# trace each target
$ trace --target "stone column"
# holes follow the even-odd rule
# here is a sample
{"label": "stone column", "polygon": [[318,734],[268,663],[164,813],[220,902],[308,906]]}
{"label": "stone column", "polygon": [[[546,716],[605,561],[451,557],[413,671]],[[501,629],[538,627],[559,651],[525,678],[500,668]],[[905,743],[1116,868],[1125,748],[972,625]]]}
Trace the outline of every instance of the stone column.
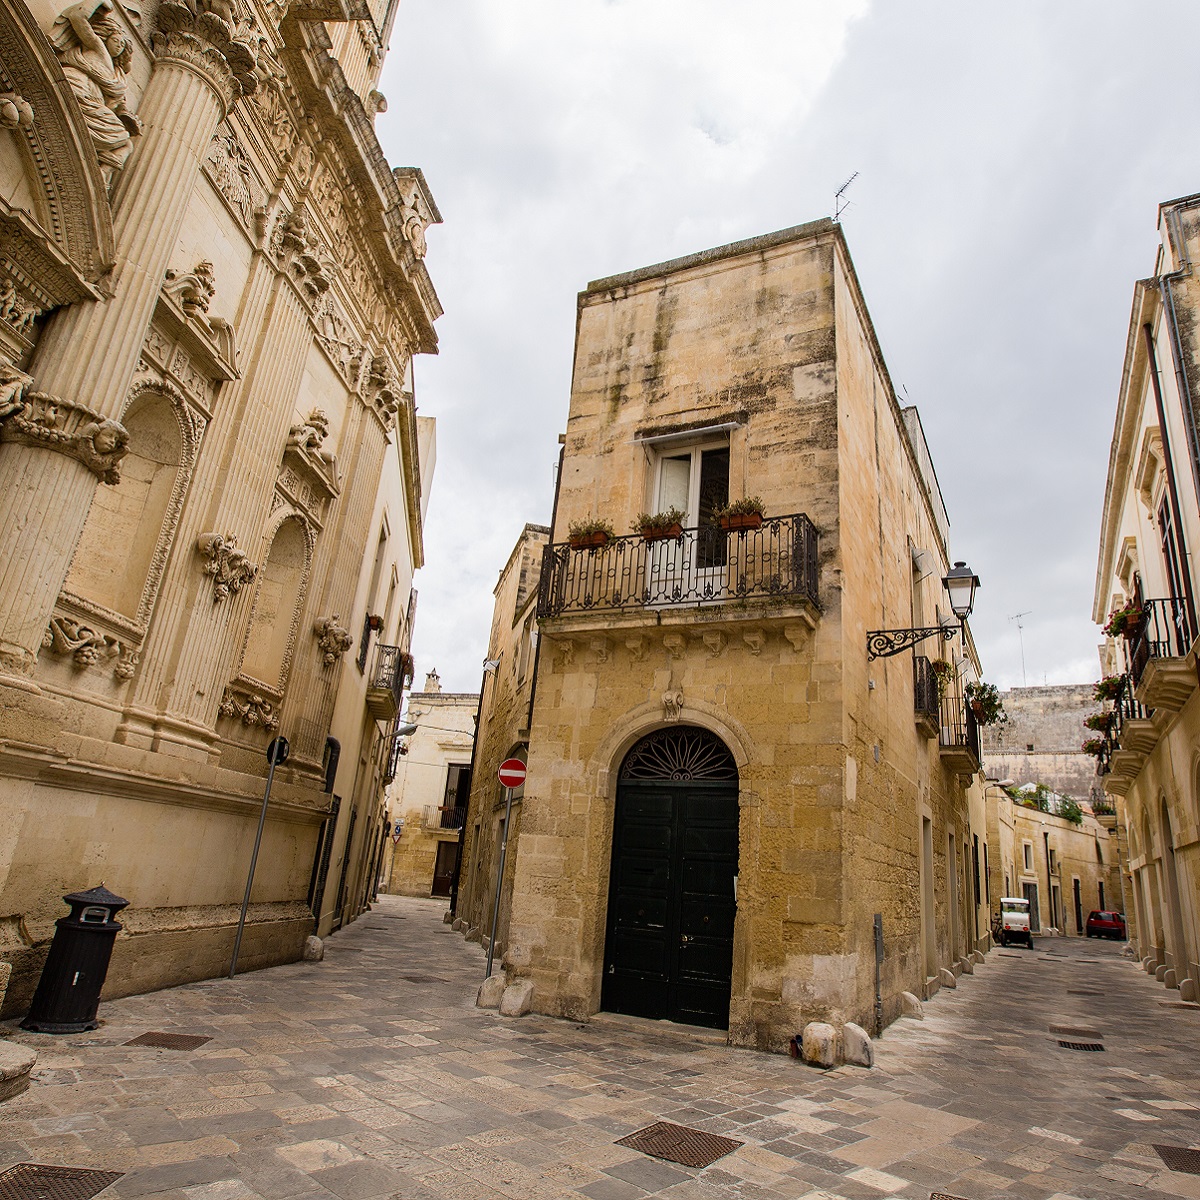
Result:
{"label": "stone column", "polygon": [[113,198],[116,253],[109,300],[76,304],[55,314],[40,339],[30,370],[34,379],[25,410],[6,421],[0,437],[0,492],[6,508],[0,526],[0,669],[30,675],[47,624],[87,516],[98,480],[115,484],[128,436],[118,422],[168,264],[196,182],[203,153],[235,93],[253,85],[245,67],[254,61],[247,48],[231,40],[231,29],[209,13],[197,15],[171,0],[159,8],[159,29],[151,39],[157,61],[139,109],[144,131],[115,187]]}

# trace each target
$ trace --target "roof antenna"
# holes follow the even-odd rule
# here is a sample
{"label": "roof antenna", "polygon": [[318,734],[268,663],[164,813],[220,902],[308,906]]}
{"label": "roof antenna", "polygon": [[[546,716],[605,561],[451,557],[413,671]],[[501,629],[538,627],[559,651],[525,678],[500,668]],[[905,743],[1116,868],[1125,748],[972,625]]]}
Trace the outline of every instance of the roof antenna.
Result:
{"label": "roof antenna", "polygon": [[859,172],[855,171],[839,188],[835,194],[835,212],[834,221],[838,221],[841,215],[850,204],[845,198],[846,191],[859,175]]}
{"label": "roof antenna", "polygon": [[1033,610],[1025,610],[1008,618],[1017,622],[1019,637],[1022,666],[1023,686],[1028,686],[1027,683],[1023,647],[1023,626],[1020,618],[1030,614]]}

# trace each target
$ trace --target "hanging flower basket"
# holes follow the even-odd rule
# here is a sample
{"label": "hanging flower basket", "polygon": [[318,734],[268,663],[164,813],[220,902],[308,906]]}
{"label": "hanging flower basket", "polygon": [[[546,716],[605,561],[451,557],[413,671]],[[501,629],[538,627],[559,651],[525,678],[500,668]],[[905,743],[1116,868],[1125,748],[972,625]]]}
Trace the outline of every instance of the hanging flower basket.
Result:
{"label": "hanging flower basket", "polygon": [[1099,701],[1114,700],[1118,698],[1122,689],[1124,677],[1120,675],[1111,675],[1104,677],[1094,685],[1094,698]]}
{"label": "hanging flower basket", "polygon": [[1097,738],[1091,738],[1083,742],[1081,748],[1083,752],[1098,758],[1103,757],[1105,744],[1104,740]]}
{"label": "hanging flower basket", "polygon": [[1144,628],[1146,619],[1143,607],[1131,599],[1111,612],[1104,627],[1105,634],[1111,637],[1123,636],[1130,640],[1138,637]]}

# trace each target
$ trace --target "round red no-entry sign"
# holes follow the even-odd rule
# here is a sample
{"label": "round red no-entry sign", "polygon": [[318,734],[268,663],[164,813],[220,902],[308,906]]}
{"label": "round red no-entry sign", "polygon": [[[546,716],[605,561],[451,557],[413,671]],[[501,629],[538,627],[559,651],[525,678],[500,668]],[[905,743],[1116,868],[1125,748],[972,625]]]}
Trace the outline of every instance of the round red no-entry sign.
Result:
{"label": "round red no-entry sign", "polygon": [[526,765],[520,760],[513,757],[504,761],[498,769],[498,778],[502,785],[508,788],[515,788],[520,786],[524,783],[526,776]]}

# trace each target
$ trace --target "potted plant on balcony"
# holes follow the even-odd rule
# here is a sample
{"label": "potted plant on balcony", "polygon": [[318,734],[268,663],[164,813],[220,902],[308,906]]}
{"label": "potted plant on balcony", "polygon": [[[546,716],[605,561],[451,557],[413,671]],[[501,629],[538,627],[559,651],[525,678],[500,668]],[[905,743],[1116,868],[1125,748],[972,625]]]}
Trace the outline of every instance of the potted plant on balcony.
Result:
{"label": "potted plant on balcony", "polygon": [[978,724],[983,725],[1001,724],[1008,720],[996,685],[980,681],[967,683],[966,698]]}
{"label": "potted plant on balcony", "polygon": [[1110,675],[1104,677],[1094,685],[1094,698],[1099,701],[1109,701],[1117,699],[1120,694],[1124,679],[1123,675]]}
{"label": "potted plant on balcony", "polygon": [[1112,724],[1114,715],[1111,711],[1104,711],[1091,714],[1083,720],[1085,727],[1101,734],[1107,734]]}
{"label": "potted plant on balcony", "polygon": [[635,528],[645,540],[650,541],[679,537],[681,535],[686,514],[677,508],[673,507],[665,511],[654,514],[640,513],[634,521]]}
{"label": "potted plant on balcony", "polygon": [[766,512],[762,500],[756,496],[746,496],[716,510],[716,515],[722,529],[726,531],[755,530],[761,527]]}
{"label": "potted plant on balcony", "polygon": [[930,662],[930,669],[933,674],[937,688],[939,701],[943,698],[956,674],[954,666],[945,660],[938,659]]}
{"label": "potted plant on balcony", "polygon": [[1083,742],[1081,748],[1083,752],[1098,758],[1103,756],[1105,748],[1105,740],[1098,738],[1090,738]]}
{"label": "potted plant on balcony", "polygon": [[1131,598],[1110,613],[1103,632],[1110,637],[1123,636],[1132,641],[1140,634],[1145,625],[1145,614],[1142,606]]}
{"label": "potted plant on balcony", "polygon": [[597,519],[573,521],[568,528],[568,544],[572,549],[595,548],[603,546],[616,535],[613,528],[607,521]]}

